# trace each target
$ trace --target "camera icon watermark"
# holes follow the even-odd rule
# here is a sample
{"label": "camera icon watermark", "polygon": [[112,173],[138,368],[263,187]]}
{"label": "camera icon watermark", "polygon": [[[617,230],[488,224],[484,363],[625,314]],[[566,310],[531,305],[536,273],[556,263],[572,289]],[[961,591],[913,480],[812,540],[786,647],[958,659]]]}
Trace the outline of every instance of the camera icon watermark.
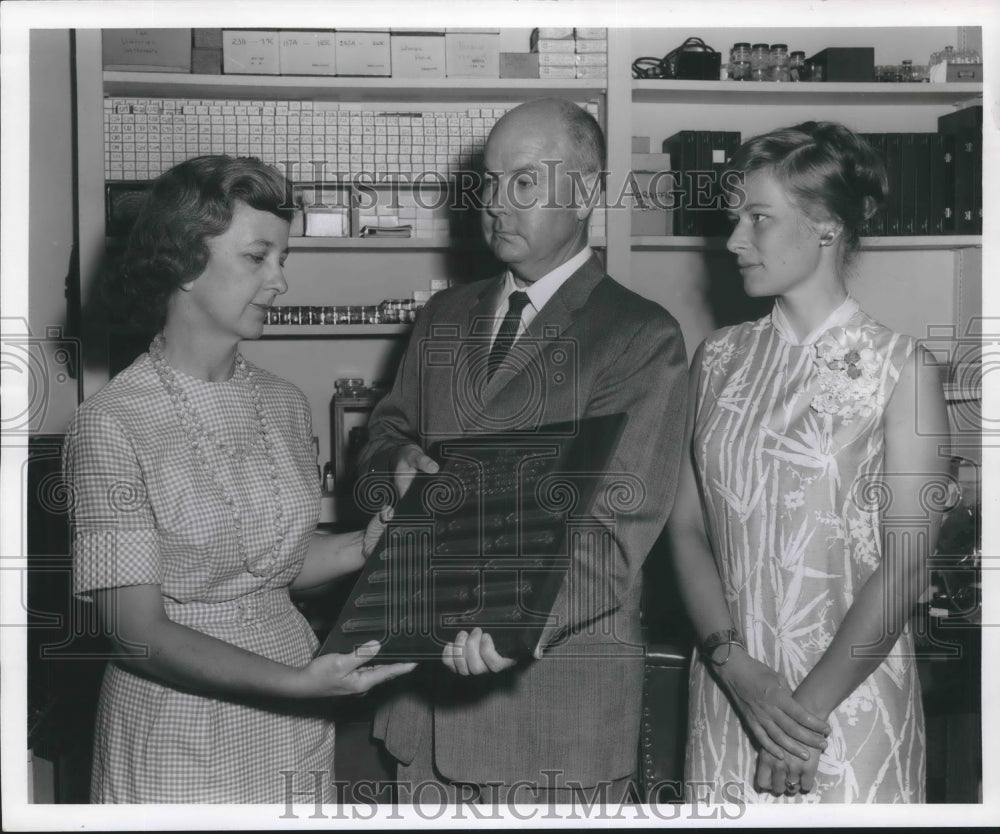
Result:
{"label": "camera icon watermark", "polygon": [[[421,400],[418,404],[418,424],[420,433],[428,439],[462,435],[532,430],[537,427],[565,421],[565,415],[582,413],[579,385],[579,347],[575,339],[559,337],[558,328],[546,328],[540,338],[523,336],[514,343],[495,373],[490,374],[491,334],[485,334],[459,338],[455,326],[432,327],[431,335],[420,343],[419,369]],[[572,425],[563,425],[567,432],[573,432]]]}
{"label": "camera icon watermark", "polygon": [[79,400],[79,388],[81,348],[79,340],[64,336],[60,326],[46,326],[44,337],[33,336],[26,319],[6,317],[0,320],[0,367],[2,374],[5,405],[0,422],[0,431],[5,436],[23,436],[44,431],[47,417],[56,403],[65,403],[74,409]]}

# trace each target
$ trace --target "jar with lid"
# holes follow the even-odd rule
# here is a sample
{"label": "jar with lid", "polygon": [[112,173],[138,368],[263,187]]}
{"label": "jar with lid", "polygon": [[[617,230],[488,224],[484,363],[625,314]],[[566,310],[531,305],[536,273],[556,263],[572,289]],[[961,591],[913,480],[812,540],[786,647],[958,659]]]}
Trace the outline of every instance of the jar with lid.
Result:
{"label": "jar with lid", "polygon": [[770,80],[774,81],[785,82],[790,81],[789,62],[788,52],[786,44],[777,43],[771,45],[769,53]]}
{"label": "jar with lid", "polygon": [[738,42],[733,45],[730,55],[729,70],[729,78],[732,80],[742,81],[749,80],[751,68],[751,48],[749,42]]}
{"label": "jar with lid", "polygon": [[805,74],[804,70],[805,66],[805,55],[804,51],[792,51],[789,57],[789,75],[791,81],[803,81],[808,79],[803,77]]}
{"label": "jar with lid", "polygon": [[768,44],[762,43],[757,43],[752,46],[751,53],[751,80],[756,81],[764,81],[769,79],[769,67],[770,57]]}

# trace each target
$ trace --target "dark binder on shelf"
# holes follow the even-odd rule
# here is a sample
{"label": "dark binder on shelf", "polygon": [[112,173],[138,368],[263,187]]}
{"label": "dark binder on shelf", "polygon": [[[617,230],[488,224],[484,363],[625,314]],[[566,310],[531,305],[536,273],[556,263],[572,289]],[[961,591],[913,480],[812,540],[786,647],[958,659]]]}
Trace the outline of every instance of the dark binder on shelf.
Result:
{"label": "dark binder on shelf", "polygon": [[674,212],[674,234],[680,236],[695,236],[700,234],[698,220],[700,214],[692,209],[694,194],[692,174],[696,166],[697,150],[697,131],[685,130],[674,134],[663,141],[662,152],[671,154],[671,168],[679,174],[679,190],[684,191]]}
{"label": "dark binder on shelf", "polygon": [[[877,207],[875,212],[862,224],[861,236],[866,236],[878,237],[886,234],[886,206],[884,203]],[[885,167],[885,133],[867,133],[861,135],[867,142]]]}
{"label": "dark binder on shelf", "polygon": [[616,414],[503,434],[476,435],[438,442],[427,451],[441,465],[438,474],[418,474],[400,502],[375,552],[371,555],[319,653],[349,653],[368,640],[378,640],[382,646],[373,663],[436,659],[459,631],[480,627],[492,636],[498,652],[505,657],[529,657],[550,620],[553,603],[574,565],[569,555],[582,538],[596,569],[612,556],[614,519],[595,517],[595,507],[616,506],[612,494],[628,475],[607,473],[628,417]]}
{"label": "dark binder on shelf", "polygon": [[944,235],[953,234],[955,229],[954,204],[955,189],[954,182],[955,135],[938,133],[929,135],[931,150],[930,177],[930,235]]}
{"label": "dark binder on shelf", "polygon": [[925,133],[914,133],[913,137],[914,143],[914,153],[913,168],[915,185],[914,190],[915,209],[914,214],[914,234],[922,236],[932,234],[930,227],[931,214],[930,207],[931,154],[931,138],[937,134]]}
{"label": "dark binder on shelf", "polygon": [[953,136],[955,142],[954,181],[955,185],[954,208],[954,234],[982,234],[982,141],[983,105],[973,105],[938,117],[938,133]]}
{"label": "dark binder on shelf", "polygon": [[977,170],[981,169],[981,161],[977,166],[976,155],[981,156],[981,132],[977,129],[962,129],[955,132],[955,169],[954,173],[955,195],[955,234],[962,235],[975,234],[978,207],[974,205],[977,189],[974,184]]}
{"label": "dark binder on shelf", "polygon": [[899,209],[900,221],[899,234],[907,236],[915,235],[916,221],[916,201],[915,146],[914,133],[902,133],[899,140],[900,144],[899,173]]}
{"label": "dark binder on shelf", "polygon": [[983,124],[983,105],[972,105],[938,117],[938,133],[953,133],[958,130],[969,129],[977,129],[981,131]]}
{"label": "dark binder on shelf", "polygon": [[722,175],[727,165],[739,147],[741,134],[734,131],[700,131],[698,171],[711,172],[710,194],[710,207],[700,210],[701,234],[716,237],[722,236],[727,237],[732,230],[727,217],[721,185]]}
{"label": "dark binder on shelf", "polygon": [[888,185],[888,194],[886,210],[886,227],[885,234],[889,236],[897,236],[901,234],[901,217],[900,213],[901,205],[900,201],[901,195],[901,172],[900,168],[901,154],[901,133],[886,133],[885,138],[885,155]]}

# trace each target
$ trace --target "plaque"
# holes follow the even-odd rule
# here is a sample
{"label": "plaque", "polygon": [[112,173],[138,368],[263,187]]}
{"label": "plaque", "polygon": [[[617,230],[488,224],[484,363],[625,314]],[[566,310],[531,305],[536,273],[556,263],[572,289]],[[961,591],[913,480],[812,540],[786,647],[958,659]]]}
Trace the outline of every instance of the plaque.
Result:
{"label": "plaque", "polygon": [[[441,466],[436,474],[419,473],[396,507],[393,518],[367,563],[319,653],[347,653],[375,638],[382,646],[373,663],[436,659],[460,631],[479,627],[491,635],[498,652],[505,657],[529,657],[547,624],[558,625],[550,611],[571,569],[570,553],[580,536],[611,543],[613,519],[595,517],[594,509],[603,493],[618,488],[625,475],[608,473],[627,416],[617,414],[543,426],[536,430],[489,435],[473,435],[435,443],[427,451]],[[359,494],[368,493],[372,511],[392,489],[388,476],[368,476],[359,483]]]}

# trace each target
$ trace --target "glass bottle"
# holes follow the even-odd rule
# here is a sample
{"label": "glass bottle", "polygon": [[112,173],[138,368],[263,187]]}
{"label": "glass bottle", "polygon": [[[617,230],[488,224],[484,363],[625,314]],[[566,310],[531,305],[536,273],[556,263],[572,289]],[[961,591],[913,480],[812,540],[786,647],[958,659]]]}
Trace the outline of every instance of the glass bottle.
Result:
{"label": "glass bottle", "polygon": [[769,53],[770,80],[778,82],[787,82],[791,80],[789,70],[789,60],[787,48],[787,44],[776,43],[771,45]]}
{"label": "glass bottle", "polygon": [[768,44],[762,43],[757,43],[752,46],[751,53],[751,80],[756,81],[764,81],[769,79],[769,62],[770,60]]}
{"label": "glass bottle", "polygon": [[900,79],[903,82],[912,82],[918,80],[914,77],[913,64],[912,59],[904,59],[901,66]]}
{"label": "glass bottle", "polygon": [[790,53],[789,62],[789,73],[791,81],[800,81],[807,80],[804,78],[805,54],[803,51],[794,51]]}
{"label": "glass bottle", "polygon": [[749,42],[736,42],[733,47],[730,54],[729,73],[729,79],[740,81],[749,80],[751,68],[751,48]]}

